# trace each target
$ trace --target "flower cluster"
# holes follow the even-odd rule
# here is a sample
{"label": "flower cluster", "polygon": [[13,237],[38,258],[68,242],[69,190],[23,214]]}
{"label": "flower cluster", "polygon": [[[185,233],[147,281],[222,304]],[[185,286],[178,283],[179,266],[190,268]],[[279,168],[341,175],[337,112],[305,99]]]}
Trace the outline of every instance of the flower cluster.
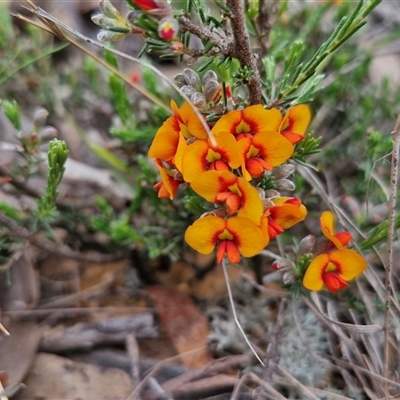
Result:
{"label": "flower cluster", "polygon": [[334,226],[334,217],[331,212],[327,211],[322,214],[320,219],[321,231],[327,239],[323,245],[318,247],[318,253],[307,268],[303,281],[304,287],[310,290],[319,291],[325,286],[331,292],[335,292],[348,286],[347,282],[355,278],[363,272],[366,267],[366,262],[364,258],[354,250],[343,248],[349,243],[352,238],[350,233],[345,231],[339,233],[335,233]]}
{"label": "flower cluster", "polygon": [[[241,255],[247,258],[256,255],[268,245],[269,241],[306,217],[307,211],[300,199],[293,197],[282,197],[278,191],[279,186],[293,189],[294,185],[286,178],[293,172],[293,167],[287,163],[294,153],[294,146],[303,139],[310,120],[310,111],[306,105],[296,105],[283,114],[278,108],[266,109],[261,105],[254,105],[239,109],[232,110],[222,115],[209,130],[189,103],[184,103],[180,108],[172,101],[173,115],[167,119],[157,132],[149,151],[149,157],[154,158],[162,180],[156,184],[159,197],[173,199],[181,185],[190,186],[195,193],[214,206],[212,210],[205,213],[186,230],[185,240],[194,249],[203,254],[209,254],[216,248],[217,262],[221,263],[225,256],[232,263],[239,263]],[[265,188],[263,184],[267,178],[274,183],[273,187]],[[193,86],[202,87],[197,81]],[[186,84],[190,76],[186,72]],[[211,79],[216,82],[214,74]]]}
{"label": "flower cluster", "polygon": [[298,252],[296,262],[283,258],[278,260],[273,263],[273,268],[283,273],[283,283],[289,285],[297,285],[301,281],[304,288],[313,291],[319,291],[326,287],[331,294],[348,286],[348,282],[360,275],[366,267],[366,262],[364,258],[354,250],[345,248],[352,239],[351,233],[346,231],[335,233],[335,224],[333,212],[328,211],[324,211],[320,218],[320,224],[321,230],[325,238],[316,244],[314,236],[310,235],[305,237],[300,243]]}

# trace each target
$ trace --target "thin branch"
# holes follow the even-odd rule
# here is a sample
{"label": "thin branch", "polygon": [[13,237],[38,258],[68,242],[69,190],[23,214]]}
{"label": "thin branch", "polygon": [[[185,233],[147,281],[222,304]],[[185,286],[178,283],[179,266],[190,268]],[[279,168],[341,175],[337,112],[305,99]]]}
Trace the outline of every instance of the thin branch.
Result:
{"label": "thin branch", "polygon": [[215,45],[219,50],[218,54],[227,55],[231,55],[233,51],[233,41],[226,38],[221,37],[206,27],[195,23],[188,16],[184,15],[179,18],[180,26],[182,32],[189,32],[197,36],[197,37],[206,39],[215,43]]}
{"label": "thin branch", "polygon": [[[130,371],[133,387],[136,387],[140,382],[140,372],[139,368],[140,360],[140,356],[139,347],[135,336],[133,333],[129,333],[126,339],[126,346],[130,362]],[[139,400],[139,396],[136,396],[136,399]]]}
{"label": "thin branch", "polygon": [[261,89],[262,87],[256,58],[251,48],[249,35],[246,24],[246,19],[244,5],[244,0],[228,0],[227,3],[228,8],[232,10],[229,16],[231,22],[233,34],[235,41],[235,56],[239,61],[242,67],[247,66],[252,72],[248,86],[250,104],[260,104],[262,101]]}
{"label": "thin branch", "polygon": [[[385,285],[386,289],[385,300],[384,331],[385,331],[384,344],[384,376],[387,380],[389,376],[390,343],[389,339],[390,333],[390,309],[391,299],[394,293],[393,289],[392,274],[392,270],[394,258],[393,253],[394,246],[395,226],[397,192],[399,152],[400,142],[400,113],[399,115],[392,133],[391,131],[393,144],[391,165],[390,188],[388,207],[388,225],[387,248],[387,262],[385,274]],[[388,386],[386,383],[385,390],[387,396],[389,395]]]}

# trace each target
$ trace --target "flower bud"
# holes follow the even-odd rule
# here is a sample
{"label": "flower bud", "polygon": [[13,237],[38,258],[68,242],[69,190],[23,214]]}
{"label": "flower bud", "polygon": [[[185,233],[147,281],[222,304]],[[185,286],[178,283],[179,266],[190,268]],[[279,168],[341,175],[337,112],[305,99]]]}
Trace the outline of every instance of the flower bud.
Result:
{"label": "flower bud", "polygon": [[170,41],[175,38],[178,32],[179,28],[179,27],[176,21],[171,17],[166,17],[159,22],[158,29],[158,34],[160,38],[166,41]]}
{"label": "flower bud", "polygon": [[113,19],[108,17],[106,17],[102,14],[97,14],[91,17],[92,22],[101,27],[107,29],[107,23],[104,22],[106,21],[110,21],[108,25],[112,26],[113,22]]}
{"label": "flower bud", "polygon": [[300,241],[298,251],[298,256],[302,256],[309,253],[312,253],[316,241],[315,236],[310,234],[305,237]]}
{"label": "flower bud", "polygon": [[209,80],[213,80],[218,82],[218,77],[216,73],[212,70],[208,70],[203,76],[202,81],[203,86],[206,85]]}
{"label": "flower bud", "polygon": [[284,272],[282,271],[288,271],[293,269],[294,267],[294,265],[292,261],[288,259],[284,258],[280,258],[280,259],[275,260],[272,265],[272,269]]}
{"label": "flower bud", "polygon": [[275,182],[275,184],[276,188],[279,190],[294,191],[295,190],[295,186],[293,182],[287,179],[281,179]]}
{"label": "flower bud", "polygon": [[125,18],[130,24],[135,25],[135,24],[140,17],[141,17],[143,13],[141,11],[137,10],[131,10],[126,14]]}
{"label": "flower bud", "polygon": [[201,93],[200,92],[196,92],[192,94],[190,98],[195,107],[199,109],[203,110],[207,108],[207,104],[205,96]]}
{"label": "flower bud", "polygon": [[282,279],[283,283],[286,285],[292,284],[296,282],[296,277],[292,271],[287,271],[283,274]]}
{"label": "flower bud", "polygon": [[208,102],[214,100],[217,95],[220,91],[220,85],[217,80],[209,79],[203,85],[203,89],[205,97]]}
{"label": "flower bud", "polygon": [[99,8],[102,14],[107,17],[112,19],[117,18],[118,18],[118,15],[120,15],[119,11],[107,0],[100,0],[99,4]]}
{"label": "flower bud", "polygon": [[187,83],[185,77],[182,73],[178,73],[178,74],[174,76],[173,80],[176,85],[180,88],[188,84]]}
{"label": "flower bud", "polygon": [[127,33],[114,32],[107,30],[102,30],[98,33],[97,38],[100,42],[112,41],[116,41],[121,39],[128,35],[127,34]]}
{"label": "flower bud", "polygon": [[269,189],[265,191],[265,198],[269,198],[280,197],[280,194],[277,190],[273,189]]}
{"label": "flower bud", "polygon": [[185,78],[187,84],[197,89],[201,88],[200,87],[200,78],[198,74],[193,70],[189,68],[185,68],[183,71],[183,74]]}
{"label": "flower bud", "polygon": [[295,171],[295,167],[291,164],[283,164],[279,166],[278,166],[274,169],[272,173],[276,181],[277,180],[278,180],[286,178],[291,175]]}
{"label": "flower bud", "polygon": [[189,97],[191,97],[196,91],[193,87],[188,85],[183,85],[185,86],[182,86],[180,90],[181,90],[182,93]]}

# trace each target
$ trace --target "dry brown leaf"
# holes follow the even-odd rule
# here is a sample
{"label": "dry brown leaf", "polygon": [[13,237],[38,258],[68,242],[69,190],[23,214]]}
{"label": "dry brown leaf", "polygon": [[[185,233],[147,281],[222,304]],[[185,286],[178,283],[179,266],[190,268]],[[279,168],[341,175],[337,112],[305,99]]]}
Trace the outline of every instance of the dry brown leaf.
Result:
{"label": "dry brown leaf", "polygon": [[178,354],[183,354],[192,350],[201,349],[187,357],[182,357],[183,364],[189,367],[199,367],[213,360],[206,348],[208,340],[209,330],[208,321],[206,317],[200,310],[189,296],[180,292],[176,288],[169,286],[155,286],[147,289],[154,303],[162,327],[166,332],[177,350]]}

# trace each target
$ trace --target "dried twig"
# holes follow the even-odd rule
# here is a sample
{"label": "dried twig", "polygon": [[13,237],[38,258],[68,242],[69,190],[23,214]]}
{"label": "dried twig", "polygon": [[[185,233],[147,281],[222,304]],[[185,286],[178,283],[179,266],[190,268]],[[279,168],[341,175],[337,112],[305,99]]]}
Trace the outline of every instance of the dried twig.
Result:
{"label": "dried twig", "polygon": [[[129,357],[130,363],[130,367],[131,376],[133,387],[136,387],[140,382],[140,373],[139,364],[140,360],[139,347],[135,336],[133,333],[129,333],[126,339],[126,346]],[[136,396],[135,400],[139,400],[139,396]]]}
{"label": "dried twig", "polygon": [[[390,193],[388,205],[388,225],[387,248],[387,262],[385,274],[385,288],[386,286],[385,303],[384,330],[385,331],[384,342],[384,378],[389,379],[389,373],[390,343],[389,339],[390,329],[390,306],[394,292],[392,280],[393,252],[394,246],[395,226],[396,208],[397,192],[398,170],[400,139],[400,113],[399,115],[392,133],[391,131],[393,144],[391,166],[390,189]],[[390,396],[387,383],[385,387],[386,396]]]}

